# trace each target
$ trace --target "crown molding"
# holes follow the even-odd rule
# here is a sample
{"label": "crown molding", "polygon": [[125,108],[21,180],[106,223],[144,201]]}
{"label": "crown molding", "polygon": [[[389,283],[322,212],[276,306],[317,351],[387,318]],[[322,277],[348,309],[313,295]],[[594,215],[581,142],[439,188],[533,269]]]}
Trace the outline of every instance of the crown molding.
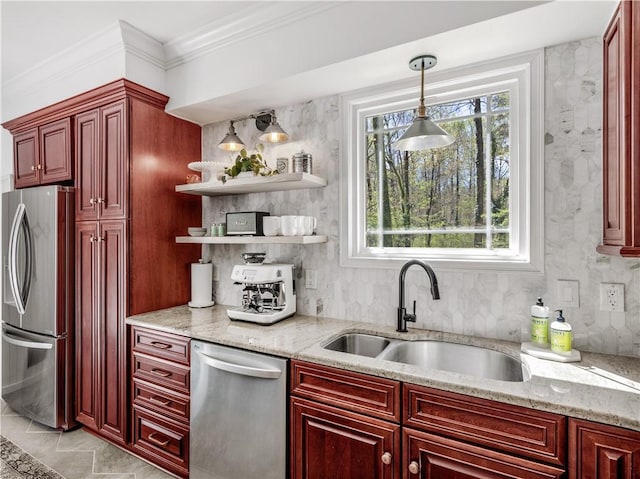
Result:
{"label": "crown molding", "polygon": [[123,45],[126,52],[137,57],[150,64],[163,70],[166,69],[165,64],[165,55],[162,43],[133,26],[125,21],[120,20],[119,23]]}
{"label": "crown molding", "polygon": [[177,67],[213,51],[283,27],[335,7],[344,2],[319,2],[309,3],[289,2],[265,3],[256,6],[246,7],[232,14],[210,23],[191,33],[177,38],[168,42],[164,45],[165,59],[165,69],[171,69]]}

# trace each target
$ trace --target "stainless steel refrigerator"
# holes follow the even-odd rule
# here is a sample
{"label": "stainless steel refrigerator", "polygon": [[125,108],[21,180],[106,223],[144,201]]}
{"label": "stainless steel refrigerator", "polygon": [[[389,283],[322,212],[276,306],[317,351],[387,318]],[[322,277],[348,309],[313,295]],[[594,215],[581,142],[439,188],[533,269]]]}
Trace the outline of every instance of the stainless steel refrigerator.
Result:
{"label": "stainless steel refrigerator", "polygon": [[65,430],[76,425],[74,406],[74,293],[74,193],[72,188],[57,186],[44,186],[13,191],[2,194],[2,222],[3,290],[2,319],[2,397],[13,410],[47,426]]}

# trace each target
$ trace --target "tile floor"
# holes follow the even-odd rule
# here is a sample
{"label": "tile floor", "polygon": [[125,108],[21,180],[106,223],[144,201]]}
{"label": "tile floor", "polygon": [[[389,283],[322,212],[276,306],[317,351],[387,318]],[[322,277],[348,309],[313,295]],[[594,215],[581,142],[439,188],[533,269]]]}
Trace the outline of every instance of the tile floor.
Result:
{"label": "tile floor", "polygon": [[63,433],[38,424],[13,412],[4,401],[0,400],[0,433],[40,461],[68,479],[167,479],[172,477],[151,465],[116,447],[80,429]]}

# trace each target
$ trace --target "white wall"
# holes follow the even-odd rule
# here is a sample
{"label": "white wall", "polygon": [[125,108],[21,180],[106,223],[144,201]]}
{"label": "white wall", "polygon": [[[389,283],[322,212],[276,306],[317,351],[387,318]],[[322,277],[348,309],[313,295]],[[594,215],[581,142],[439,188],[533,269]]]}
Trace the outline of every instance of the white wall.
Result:
{"label": "white wall", "polygon": [[[580,281],[580,308],[565,308],[565,316],[575,329],[575,347],[582,350],[640,357],[640,260],[603,256],[595,252],[601,233],[601,131],[602,124],[601,42],[595,38],[551,47],[546,50],[545,167],[545,274],[460,272],[437,271],[442,300],[431,301],[425,274],[411,269],[408,274],[407,301],[418,299],[418,321],[415,327],[517,341],[527,340],[530,306],[540,294],[550,306],[556,301],[556,280],[573,279]],[[228,279],[233,265],[241,263],[240,252],[259,249],[267,252],[270,260],[295,263],[298,267],[298,310],[305,314],[358,320],[394,325],[398,298],[397,273],[390,270],[342,268],[339,263],[340,176],[341,126],[337,96],[331,96],[277,110],[278,120],[294,139],[289,143],[267,147],[265,155],[273,167],[276,157],[290,157],[301,149],[313,154],[314,173],[328,178],[329,185],[323,189],[204,198],[203,225],[224,221],[226,211],[264,210],[276,214],[305,214],[317,216],[319,220],[318,232],[329,236],[329,243],[309,246],[269,245],[260,248],[237,245],[212,246],[216,299],[221,304],[237,304],[240,292]],[[611,313],[599,311],[599,286],[601,282],[625,283],[626,313]],[[227,122],[203,127],[203,161],[232,161],[232,156],[215,147],[226,132]],[[251,121],[235,125],[239,135],[251,146],[257,142],[258,132]],[[316,269],[318,277],[318,290],[305,290],[304,269]]]}

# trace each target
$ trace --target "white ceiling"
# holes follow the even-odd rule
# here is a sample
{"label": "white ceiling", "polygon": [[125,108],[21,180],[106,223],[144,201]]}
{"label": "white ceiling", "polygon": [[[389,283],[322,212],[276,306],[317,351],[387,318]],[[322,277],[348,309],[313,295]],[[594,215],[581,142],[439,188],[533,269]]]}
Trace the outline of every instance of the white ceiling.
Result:
{"label": "white ceiling", "polygon": [[[217,77],[196,96],[198,76],[188,76],[189,68],[168,70],[171,101],[168,107],[171,112],[202,124],[227,119],[257,108],[283,106],[318,97],[409,77],[416,74],[407,68],[408,59],[420,53],[438,53],[440,70],[564,42],[602,34],[617,1],[575,0],[537,1],[507,0],[438,1],[434,0],[317,2],[218,1],[58,2],[0,1],[2,84],[119,20],[123,20],[165,45],[165,56],[177,45],[185,45],[209,31],[252,27],[241,24],[243,19],[281,10],[291,16],[293,10],[312,12],[322,28],[296,35],[289,35],[295,26],[291,24],[265,31],[243,50],[241,42],[230,41],[225,51],[213,52],[211,60],[241,51],[246,72],[258,64],[260,75],[238,76],[238,68],[216,68]],[[265,65],[263,45],[283,43],[288,51],[270,53],[272,62]],[[386,32],[380,25],[395,22]],[[372,26],[376,29],[375,34],[363,31]],[[280,10],[269,7],[282,3]],[[300,19],[312,23],[313,18]],[[278,19],[268,18],[275,25]]]}

